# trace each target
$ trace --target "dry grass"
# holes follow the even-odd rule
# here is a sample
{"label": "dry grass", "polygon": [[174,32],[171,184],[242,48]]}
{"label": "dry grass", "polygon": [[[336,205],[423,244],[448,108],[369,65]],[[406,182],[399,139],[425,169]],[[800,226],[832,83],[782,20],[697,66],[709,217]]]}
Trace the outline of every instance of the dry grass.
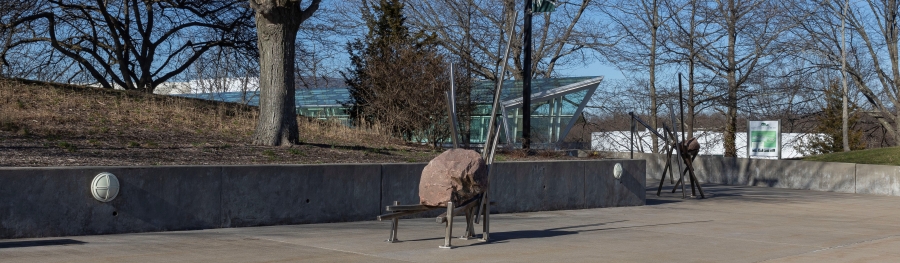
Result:
{"label": "dry grass", "polygon": [[[249,145],[256,123],[258,109],[237,104],[115,90],[20,80],[0,80],[0,166],[141,165],[246,164],[353,163],[427,162],[440,153],[439,149],[408,143],[390,136],[390,132],[378,124],[361,125],[362,128],[345,126],[335,121],[326,121],[301,117],[297,119],[303,144],[290,147],[270,147]],[[514,150],[507,153],[498,153],[497,160],[503,161],[547,159],[568,159],[559,152]]]}
{"label": "dry grass", "polygon": [[237,104],[106,89],[19,80],[0,80],[0,166],[134,165],[242,164],[353,163],[417,162],[430,160],[438,152],[426,147],[407,144],[401,140],[390,137],[379,125],[367,125],[363,128],[351,128],[332,121],[298,118],[302,144],[289,147],[270,147],[249,145],[256,123],[258,109]]}
{"label": "dry grass", "polygon": [[228,143],[243,142],[249,140],[257,113],[256,109],[233,104],[220,103],[125,91],[55,84],[29,82],[17,80],[0,80],[0,127],[7,131],[14,131],[17,135],[47,138],[102,141],[109,144],[127,146],[136,144],[168,144],[172,146],[210,142]]}
{"label": "dry grass", "polygon": [[[17,80],[0,80],[0,130],[13,132],[20,136],[46,137],[59,139],[98,140],[126,147],[145,147],[149,145],[178,146],[203,144],[212,145],[249,143],[255,127],[258,109],[237,104],[115,90]],[[301,117],[298,121],[302,142],[340,146],[358,146],[376,148],[409,148],[403,141],[392,137],[379,125],[366,125],[362,128],[347,127],[335,121],[325,121]]]}
{"label": "dry grass", "polygon": [[300,134],[305,135],[310,135],[300,139],[307,143],[374,148],[383,149],[401,149],[422,148],[413,146],[400,139],[390,136],[390,132],[378,124],[369,124],[358,127],[349,127],[340,123],[336,120],[321,120],[302,117],[298,119]]}

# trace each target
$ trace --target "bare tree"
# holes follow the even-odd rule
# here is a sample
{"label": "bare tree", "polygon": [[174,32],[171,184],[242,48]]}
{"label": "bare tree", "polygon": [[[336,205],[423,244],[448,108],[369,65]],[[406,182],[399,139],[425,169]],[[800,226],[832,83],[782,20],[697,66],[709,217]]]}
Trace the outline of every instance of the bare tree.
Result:
{"label": "bare tree", "polygon": [[75,79],[78,71],[74,61],[67,59],[48,45],[40,41],[41,37],[47,33],[46,20],[17,22],[25,18],[41,12],[41,7],[47,5],[47,1],[35,0],[10,0],[0,2],[0,76],[48,81],[64,82]]}
{"label": "bare tree", "polygon": [[[896,111],[900,104],[900,55],[897,29],[900,25],[897,18],[900,11],[900,2],[889,0],[871,0],[847,5],[844,1],[816,1],[809,7],[815,14],[801,24],[808,34],[811,41],[810,49],[825,60],[818,66],[835,70],[839,69],[843,61],[842,55],[846,53],[846,74],[865,99],[869,107],[862,108],[881,125],[884,131],[896,145],[900,145],[898,138],[900,130],[900,111]],[[848,45],[843,49],[841,27],[842,13],[846,25]]]}
{"label": "bare tree", "polygon": [[299,134],[296,117],[295,79],[294,75],[295,43],[298,30],[301,24],[308,19],[317,11],[321,0],[313,0],[305,8],[302,0],[281,1],[277,0],[249,0],[250,6],[255,10],[256,26],[258,38],[260,74],[260,115],[253,140],[253,144],[274,146],[279,145],[285,146],[299,143]]}
{"label": "bare tree", "polygon": [[669,40],[664,48],[671,55],[668,59],[675,64],[679,64],[687,67],[687,92],[683,100],[687,107],[684,122],[687,138],[694,138],[695,118],[701,111],[713,105],[710,104],[719,98],[715,93],[714,86],[710,84],[710,76],[704,76],[702,68],[698,68],[700,53],[712,43],[700,41],[708,37],[704,27],[705,22],[699,13],[704,1],[700,0],[686,0],[684,1],[667,1],[668,11],[672,12],[670,26],[666,27]]}
{"label": "bare tree", "polygon": [[[620,32],[622,40],[614,47],[598,49],[610,62],[625,71],[636,73],[641,79],[645,73],[647,77],[647,94],[649,98],[649,123],[655,130],[658,126],[658,114],[659,106],[657,90],[657,71],[660,60],[660,47],[664,45],[665,36],[659,34],[667,32],[662,28],[669,18],[662,15],[666,6],[662,4],[666,0],[641,0],[639,1],[615,1],[603,6],[603,11],[614,26],[615,30]],[[653,153],[657,153],[659,149],[658,140],[653,134],[651,149]]]}
{"label": "bare tree", "polygon": [[208,93],[211,100],[215,100],[217,94],[227,92],[241,92],[241,103],[246,104],[257,95],[259,89],[258,85],[259,67],[255,50],[247,50],[228,48],[216,48],[193,63],[183,76],[187,80],[185,84],[192,89],[186,92],[195,93]]}
{"label": "bare tree", "polygon": [[737,131],[739,95],[759,68],[763,68],[774,60],[773,56],[779,54],[776,47],[779,39],[790,27],[790,23],[785,23],[783,10],[776,1],[764,0],[718,0],[704,7],[704,15],[709,25],[708,32],[715,32],[700,45],[708,45],[698,57],[700,64],[713,71],[719,77],[725,80],[722,86],[725,91],[722,101],[725,116],[724,145],[726,157],[736,157],[735,135]]}
{"label": "bare tree", "polygon": [[845,0],[845,3],[842,9],[841,16],[841,56],[842,64],[841,69],[842,93],[842,137],[843,151],[847,152],[851,150],[849,140],[849,129],[848,96],[848,87],[846,75],[846,41],[845,37],[846,35],[845,24],[846,16],[849,6],[849,0]]}
{"label": "bare tree", "polygon": [[346,55],[345,44],[348,38],[366,31],[362,28],[364,24],[359,19],[359,6],[363,3],[354,1],[331,1],[321,3],[316,14],[300,25],[297,36],[296,45],[295,71],[299,88],[319,88],[339,86],[345,84],[339,72],[346,66]]}
{"label": "bare tree", "polygon": [[236,46],[252,44],[252,40],[241,39],[241,30],[249,24],[250,12],[237,0],[180,1],[174,0],[153,1],[147,0],[94,1],[78,0],[48,0],[40,12],[18,19],[9,26],[16,27],[40,20],[43,27],[33,27],[34,32],[47,32],[24,40],[28,42],[40,42],[48,44],[63,55],[77,63],[78,67],[91,77],[94,82],[105,88],[119,88],[152,92],[156,86],[173,78],[188,68],[190,64],[211,48],[223,46]]}
{"label": "bare tree", "polygon": [[[453,54],[471,66],[474,75],[489,80],[496,81],[501,63],[507,63],[509,72],[516,79],[522,79],[522,29],[517,29],[511,52],[512,61],[502,61],[502,46],[508,33],[502,30],[509,27],[516,12],[521,12],[521,1],[507,0],[467,0],[461,1],[439,0],[409,1],[410,22],[414,28],[430,32],[435,32],[441,45]],[[606,31],[596,27],[586,15],[593,6],[590,0],[582,0],[573,2],[561,1],[555,12],[534,15],[537,21],[534,28],[535,44],[532,63],[533,75],[547,78],[553,76],[560,67],[585,65],[587,47],[603,45]],[[521,21],[515,24],[522,25]]]}
{"label": "bare tree", "polygon": [[15,43],[21,41],[18,39],[19,35],[17,31],[23,30],[20,28],[11,27],[12,22],[19,20],[22,16],[27,14],[28,12],[36,9],[36,7],[26,4],[30,1],[14,0],[16,1],[8,1],[0,2],[0,76],[8,76],[10,64],[7,59],[7,55],[12,47],[19,45]]}

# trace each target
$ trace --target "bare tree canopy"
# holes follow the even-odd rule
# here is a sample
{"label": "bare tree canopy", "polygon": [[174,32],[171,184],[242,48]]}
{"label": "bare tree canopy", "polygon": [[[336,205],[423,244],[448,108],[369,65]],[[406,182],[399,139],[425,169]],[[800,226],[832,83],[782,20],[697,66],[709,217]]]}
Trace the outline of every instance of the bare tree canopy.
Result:
{"label": "bare tree canopy", "polygon": [[189,65],[213,47],[230,46],[252,46],[252,39],[247,39],[247,30],[252,15],[241,0],[207,0],[203,1],[165,0],[156,1],[146,0],[91,1],[83,0],[46,0],[38,11],[10,23],[9,27],[27,26],[34,36],[9,45],[14,46],[31,42],[46,43],[78,65],[78,72],[90,75],[96,83],[105,88],[119,88],[152,92],[158,85],[171,79],[187,69]]}
{"label": "bare tree canopy", "polygon": [[79,77],[68,74],[75,62],[56,51],[49,45],[42,41],[47,32],[46,20],[37,20],[17,22],[24,18],[31,16],[39,12],[47,1],[16,0],[0,1],[0,76],[60,82],[69,82]]}
{"label": "bare tree canopy", "polygon": [[[506,0],[469,0],[461,1],[439,0],[408,1],[410,23],[415,28],[436,34],[441,46],[471,66],[477,76],[490,80],[496,80],[501,63],[508,63],[508,68],[514,79],[522,79],[523,56],[521,20],[511,21],[516,12],[522,12],[522,1]],[[606,32],[597,26],[593,17],[587,15],[592,7],[591,0],[561,1],[555,12],[535,14],[533,61],[532,61],[533,75],[546,78],[557,75],[560,68],[584,66],[589,59],[588,48],[604,44]],[[502,62],[502,48],[507,33],[502,30],[508,28],[511,22],[517,25],[511,53],[512,61]]]}
{"label": "bare tree canopy", "polygon": [[695,0],[684,0],[678,1],[666,0],[664,4],[671,20],[665,28],[668,41],[663,46],[668,62],[681,65],[686,71],[685,77],[687,84],[687,89],[682,99],[686,106],[684,124],[687,138],[694,138],[695,116],[708,107],[719,97],[713,92],[714,88],[707,80],[709,79],[700,67],[699,62],[700,52],[707,48],[711,43],[702,40],[712,33],[704,30],[704,22],[701,12],[702,2]]}
{"label": "bare tree canopy", "polygon": [[[802,28],[809,37],[805,47],[812,54],[810,62],[820,68],[833,71],[839,70],[842,63],[842,53],[846,51],[846,72],[851,83],[864,98],[868,106],[862,109],[870,116],[874,117],[888,135],[893,138],[894,145],[900,145],[900,111],[897,110],[900,105],[900,44],[898,37],[900,3],[893,0],[849,1],[824,1],[802,2],[799,6],[814,14],[802,22]],[[846,24],[845,37],[840,32],[842,16]],[[842,50],[842,36],[847,41],[846,50]]]}
{"label": "bare tree canopy", "polygon": [[737,147],[735,143],[735,135],[737,131],[738,109],[738,103],[741,93],[747,86],[748,82],[758,71],[777,59],[774,57],[780,55],[778,47],[779,41],[792,26],[785,10],[777,1],[761,0],[722,0],[706,5],[704,11],[710,27],[706,29],[714,32],[710,38],[704,39],[702,45],[709,46],[698,55],[699,63],[713,72],[720,78],[724,79],[722,87],[725,90],[721,104],[724,108],[725,118],[724,145],[725,151],[724,155],[728,157],[735,157],[737,153]]}
{"label": "bare tree canopy", "polygon": [[[664,0],[642,0],[638,1],[626,1],[610,2],[601,4],[603,12],[611,23],[614,29],[619,32],[621,40],[617,45],[608,48],[604,47],[597,48],[598,51],[603,53],[608,60],[619,68],[641,75],[647,75],[647,94],[649,98],[649,121],[652,128],[656,129],[658,126],[657,119],[659,107],[657,88],[657,73],[658,65],[662,60],[660,56],[660,47],[665,45],[665,31],[663,27],[669,19],[664,14],[664,9],[669,6],[663,4]],[[658,141],[654,136],[651,146],[652,152],[657,153],[659,148]]]}

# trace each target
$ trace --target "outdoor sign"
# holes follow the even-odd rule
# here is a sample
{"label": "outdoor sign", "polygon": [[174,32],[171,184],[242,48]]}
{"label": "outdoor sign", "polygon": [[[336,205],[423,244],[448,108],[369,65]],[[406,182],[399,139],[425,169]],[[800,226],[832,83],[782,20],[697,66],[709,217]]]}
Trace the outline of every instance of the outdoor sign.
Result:
{"label": "outdoor sign", "polygon": [[542,0],[533,0],[532,3],[532,12],[534,13],[545,12],[554,12],[555,10],[556,5],[556,1]]}
{"label": "outdoor sign", "polygon": [[752,157],[775,158],[780,158],[781,144],[779,121],[749,121],[748,130],[748,156]]}

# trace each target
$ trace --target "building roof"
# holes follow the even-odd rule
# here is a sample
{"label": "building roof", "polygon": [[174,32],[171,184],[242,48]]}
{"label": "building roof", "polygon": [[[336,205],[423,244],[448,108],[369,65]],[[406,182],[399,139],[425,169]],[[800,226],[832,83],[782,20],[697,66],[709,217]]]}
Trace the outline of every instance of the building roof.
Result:
{"label": "building roof", "polygon": [[[542,79],[532,79],[532,92],[533,96],[539,94],[562,87],[569,86],[577,83],[603,77],[590,76],[585,77],[550,78]],[[472,97],[474,101],[488,103],[492,102],[494,88],[496,83],[488,81],[480,81],[475,84],[472,93]],[[519,98],[520,99],[522,95],[522,89],[523,83],[519,80],[508,80],[503,82],[503,87],[501,97],[503,102]]]}
{"label": "building roof", "polygon": [[[348,101],[350,96],[347,88],[337,87],[335,88],[298,88],[296,91],[296,101],[298,106],[309,107],[340,107],[342,103]],[[252,106],[259,106],[259,95],[258,91],[245,92],[204,93],[196,94],[177,94],[176,96],[239,103],[246,103]]]}
{"label": "building roof", "polygon": [[[332,87],[318,88],[304,88],[298,87],[296,91],[296,102],[299,107],[339,107],[350,99],[349,89],[341,82],[329,82],[339,84]],[[603,77],[569,77],[564,78],[536,79],[532,80],[532,99],[538,101],[542,98],[570,93],[600,82]],[[259,96],[258,91],[245,92],[198,93],[194,94],[176,94],[175,96],[239,103],[246,103],[252,106],[259,106]],[[513,106],[516,102],[521,103],[522,81],[508,80],[503,82],[503,88],[501,98],[505,106]],[[495,83],[488,81],[478,81],[473,88],[472,97],[475,102],[488,104],[492,102]]]}

